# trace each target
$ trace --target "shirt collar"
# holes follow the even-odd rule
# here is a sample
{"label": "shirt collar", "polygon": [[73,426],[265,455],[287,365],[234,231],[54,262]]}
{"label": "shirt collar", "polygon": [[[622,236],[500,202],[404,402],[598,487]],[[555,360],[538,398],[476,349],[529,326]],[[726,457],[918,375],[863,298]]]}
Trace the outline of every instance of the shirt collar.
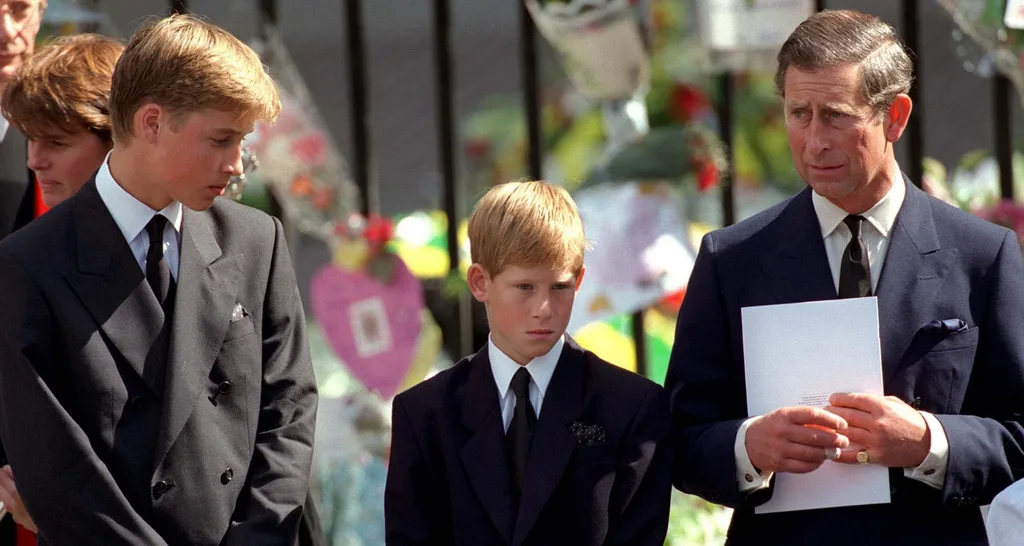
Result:
{"label": "shirt collar", "polygon": [[160,211],[155,211],[130,194],[118,183],[113,178],[109,168],[110,152],[108,154],[96,175],[96,188],[106,206],[126,240],[130,243],[137,237],[153,217],[158,214],[164,215],[180,236],[183,214],[182,205],[176,200]]}
{"label": "shirt collar", "polygon": [[[553,374],[565,343],[563,334],[556,342],[549,352],[530,361],[526,367],[541,393],[545,393]],[[492,372],[501,397],[505,397],[510,387],[511,380],[520,366],[497,347],[489,337],[488,348],[488,354]]]}
{"label": "shirt collar", "polygon": [[[906,194],[906,183],[897,165],[896,171],[900,174],[882,199],[867,211],[861,214],[883,237],[888,238]],[[849,214],[825,198],[812,191],[812,202],[819,224],[823,238],[828,238]]]}

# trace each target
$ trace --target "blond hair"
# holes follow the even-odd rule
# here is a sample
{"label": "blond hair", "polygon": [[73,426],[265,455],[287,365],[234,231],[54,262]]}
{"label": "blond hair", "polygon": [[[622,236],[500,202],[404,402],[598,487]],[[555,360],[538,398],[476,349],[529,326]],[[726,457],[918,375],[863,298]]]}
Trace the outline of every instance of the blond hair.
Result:
{"label": "blond hair", "polygon": [[481,265],[491,275],[498,275],[508,266],[548,266],[555,270],[569,270],[578,275],[582,269],[585,250],[588,245],[576,205],[566,190],[543,181],[506,182],[490,189],[477,204],[469,220],[468,229],[472,261]]}
{"label": "blond hair", "polygon": [[57,38],[39,50],[11,78],[4,89],[0,104],[5,118],[20,131],[31,138],[38,138],[54,128],[70,134],[85,130],[93,132],[109,145],[112,141],[108,105],[108,100],[114,67],[124,48],[122,44],[112,39],[94,34],[79,34]]}
{"label": "blond hair", "polygon": [[128,142],[132,137],[132,120],[139,108],[148,103],[154,103],[166,109],[179,119],[187,114],[206,109],[237,113],[241,122],[274,121],[282,107],[277,88],[254,51],[225,30],[192,15],[176,14],[164,19],[147,23],[134,33],[114,71],[110,97],[110,112],[114,140]]}

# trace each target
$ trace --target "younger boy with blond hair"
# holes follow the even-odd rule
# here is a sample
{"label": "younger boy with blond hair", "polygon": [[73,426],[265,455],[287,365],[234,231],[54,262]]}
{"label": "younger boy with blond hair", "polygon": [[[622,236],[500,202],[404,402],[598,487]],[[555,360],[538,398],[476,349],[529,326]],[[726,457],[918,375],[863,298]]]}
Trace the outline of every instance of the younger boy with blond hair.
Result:
{"label": "younger boy with blond hair", "polygon": [[194,17],[179,15],[150,23],[136,31],[115,67],[110,90],[110,118],[114,147],[95,175],[79,192],[0,243],[0,399],[0,430],[21,496],[39,530],[41,544],[88,544],[293,545],[308,489],[317,395],[305,334],[304,317],[280,221],[229,200],[216,200],[232,176],[241,174],[241,141],[257,121],[275,119],[281,101],[257,54],[224,30]]}
{"label": "younger boy with blond hair", "polygon": [[575,295],[584,275],[585,233],[576,207],[566,190],[543,181],[506,183],[491,189],[479,202],[468,223],[472,262],[467,274],[470,292],[486,306],[491,334],[486,348],[395,398],[393,405],[393,439],[385,497],[386,539],[388,546],[422,545],[663,545],[666,534],[671,486],[668,407],[662,388],[652,382],[608,363],[580,347],[565,334]]}

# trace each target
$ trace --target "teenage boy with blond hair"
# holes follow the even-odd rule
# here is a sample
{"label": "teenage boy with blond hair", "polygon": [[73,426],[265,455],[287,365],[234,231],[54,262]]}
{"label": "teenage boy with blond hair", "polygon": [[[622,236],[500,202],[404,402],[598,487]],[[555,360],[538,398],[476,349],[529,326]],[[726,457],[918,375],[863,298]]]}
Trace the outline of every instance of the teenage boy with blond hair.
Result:
{"label": "teenage boy with blond hair", "polygon": [[94,178],[75,195],[0,244],[0,371],[0,429],[20,493],[46,544],[293,544],[308,488],[317,395],[305,335],[304,318],[280,222],[260,212],[216,197],[241,169],[241,141],[257,121],[273,121],[281,107],[277,90],[255,53],[221,28],[189,16],[173,16],[144,26],[135,33],[116,66],[111,85],[110,116],[114,147]]}
{"label": "teenage boy with blond hair", "polygon": [[662,389],[651,381],[610,364],[580,347],[565,334],[576,292],[584,275],[585,233],[575,205],[565,189],[543,182],[513,182],[492,188],[478,204],[468,223],[473,265],[468,270],[469,291],[486,306],[491,333],[486,348],[395,398],[393,405],[393,440],[385,497],[386,541],[389,546],[422,544],[601,545],[662,546],[666,535],[671,487],[668,406]]}

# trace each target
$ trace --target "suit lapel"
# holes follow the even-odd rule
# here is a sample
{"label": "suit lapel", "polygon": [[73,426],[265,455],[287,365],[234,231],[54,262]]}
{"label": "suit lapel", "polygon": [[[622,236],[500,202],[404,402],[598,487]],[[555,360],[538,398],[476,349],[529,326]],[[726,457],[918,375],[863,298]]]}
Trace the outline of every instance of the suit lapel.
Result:
{"label": "suit lapel", "polygon": [[760,254],[761,266],[769,278],[771,288],[780,304],[835,299],[837,294],[825,250],[823,239],[811,199],[811,189],[807,188],[793,198],[775,222],[775,232],[764,240],[778,241],[776,247]]}
{"label": "suit lapel", "polygon": [[935,294],[957,253],[955,249],[940,250],[929,196],[908,181],[906,197],[893,227],[889,244],[876,292],[878,297],[884,376],[887,385],[903,364],[898,360],[909,339],[898,339],[896,335],[913,335],[921,325],[910,324],[913,319],[914,302],[929,302],[934,300]]}
{"label": "suit lapel", "polygon": [[544,397],[527,464],[525,481],[512,546],[519,546],[524,542],[561,478],[576,447],[576,442],[570,430],[570,424],[582,413],[585,364],[585,353],[572,339],[567,339]]}
{"label": "suit lapel", "polygon": [[508,461],[505,449],[504,428],[497,390],[492,374],[486,345],[471,360],[468,380],[461,395],[462,399],[461,418],[462,424],[473,434],[460,451],[460,457],[469,482],[484,508],[506,543],[511,543],[514,511]]}
{"label": "suit lapel", "polygon": [[167,396],[156,454],[156,463],[159,464],[181,431],[202,392],[229,325],[237,291],[238,256],[223,257],[215,236],[210,213],[196,212],[184,207],[178,277],[172,323],[170,351],[166,374]]}
{"label": "suit lapel", "polygon": [[158,396],[162,394],[159,389],[162,379],[156,375],[163,369],[146,363],[152,342],[159,335],[163,318],[163,313],[123,235],[100,197],[92,180],[78,192],[71,204],[73,211],[72,246],[75,250],[77,269],[68,271],[65,275],[68,282],[98,324],[103,334],[153,391]]}
{"label": "suit lapel", "polygon": [[14,180],[26,182],[31,181],[30,170],[26,167],[27,147],[27,139],[14,127],[10,125],[0,141],[0,179],[7,180]]}
{"label": "suit lapel", "polygon": [[[27,141],[23,134],[14,127],[9,126],[5,135],[0,135],[0,184],[8,184],[14,186],[15,193],[3,195],[0,201],[0,208],[7,208],[8,217],[13,223],[7,226],[12,232],[29,223],[35,216],[35,184],[31,170],[26,166],[27,148]],[[5,218],[4,213],[0,211],[0,239],[5,235]]]}

